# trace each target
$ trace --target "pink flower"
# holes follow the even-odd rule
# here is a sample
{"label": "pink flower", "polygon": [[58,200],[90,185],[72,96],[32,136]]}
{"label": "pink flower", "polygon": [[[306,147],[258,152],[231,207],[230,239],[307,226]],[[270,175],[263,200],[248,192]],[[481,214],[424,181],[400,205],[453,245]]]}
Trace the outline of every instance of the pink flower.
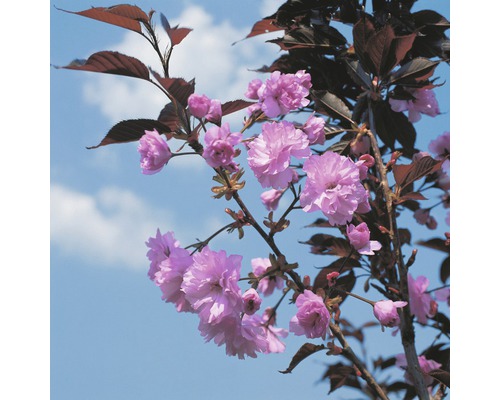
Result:
{"label": "pink flower", "polygon": [[248,163],[258,180],[264,188],[271,187],[278,189],[287,187],[294,177],[294,172],[290,167],[291,157],[302,158],[308,157],[311,153],[307,136],[300,130],[295,128],[293,124],[286,121],[278,122],[264,123],[262,127],[262,133],[248,144]]}
{"label": "pink flower", "polygon": [[311,145],[317,144],[321,144],[321,145],[325,143],[325,130],[324,132],[325,121],[323,118],[315,117],[313,113],[309,117],[305,123],[302,127],[302,129],[306,134]]}
{"label": "pink flower", "polygon": [[226,354],[230,356],[238,356],[239,359],[243,359],[247,356],[255,358],[258,352],[266,353],[269,347],[266,329],[264,327],[259,316],[255,315],[250,316],[245,314],[241,317],[236,312],[223,317],[218,323],[211,323],[201,320],[199,327],[200,332],[207,342],[213,340],[219,346],[226,345]]}
{"label": "pink flower", "polygon": [[320,155],[313,155],[304,162],[303,170],[308,175],[304,188],[300,196],[300,204],[305,212],[322,211],[332,225],[343,225],[351,221],[355,212],[362,213],[368,212],[370,208],[368,201],[368,193],[360,181],[360,169],[351,159],[330,151]]}
{"label": "pink flower", "polygon": [[257,94],[259,88],[261,87],[263,83],[260,79],[254,79],[249,83],[246,93],[245,91],[245,96],[248,98],[255,100],[259,99],[258,92]]}
{"label": "pink flower", "polygon": [[304,335],[308,338],[316,338],[321,337],[325,339],[330,319],[330,314],[324,303],[322,298],[309,290],[306,290],[298,296],[295,304],[298,308],[298,312],[290,321],[290,326],[289,330],[297,335]]}
{"label": "pink flower", "polygon": [[203,152],[203,156],[209,165],[214,168],[223,167],[229,171],[234,172],[238,170],[238,166],[234,163],[233,159],[237,153],[234,147],[241,142],[242,134],[239,132],[231,133],[228,122],[221,126],[223,127],[214,126],[208,129],[205,135],[205,147]]}
{"label": "pink flower", "polygon": [[249,315],[253,315],[255,312],[259,310],[262,302],[262,300],[256,290],[252,288],[251,288],[246,291],[245,292],[242,297],[243,301],[243,306],[245,314]]}
{"label": "pink flower", "polygon": [[433,309],[433,300],[430,294],[426,292],[430,281],[424,276],[419,276],[415,279],[408,273],[408,282],[410,306],[411,313],[416,316],[418,322],[425,325],[428,317],[433,317],[435,313]]}
{"label": "pink flower", "polygon": [[421,114],[425,114],[434,117],[440,113],[439,107],[433,91],[428,89],[415,89],[409,93],[415,98],[411,100],[399,100],[390,98],[389,102],[393,111],[397,112],[408,111],[408,120],[413,123],[419,121],[421,118]]}
{"label": "pink flower", "polygon": [[400,319],[396,308],[401,308],[407,305],[409,303],[402,301],[398,301],[394,302],[390,300],[383,300],[375,303],[373,311],[375,316],[380,322],[384,326],[391,327],[395,327],[400,325]]}
{"label": "pink flower", "polygon": [[447,302],[448,306],[450,305],[450,288],[441,288],[443,289],[436,290],[435,293],[435,299],[438,301]]}
{"label": "pink flower", "polygon": [[441,160],[447,158],[450,154],[450,133],[451,132],[447,131],[430,142],[428,147],[430,152],[434,154],[436,159]]}
{"label": "pink flower", "polygon": [[207,121],[211,122],[215,124],[220,125],[222,116],[222,111],[221,104],[220,100],[215,99],[211,99],[209,109],[205,117]]}
{"label": "pink flower", "polygon": [[173,232],[168,232],[162,235],[159,229],[157,229],[156,237],[150,237],[146,244],[148,248],[147,256],[150,261],[150,267],[148,273],[149,278],[162,290],[163,294],[162,299],[175,304],[178,311],[192,311],[189,303],[185,299],[184,294],[181,290],[181,285],[184,273],[192,264],[192,258],[187,250],[181,248],[179,243],[174,237]]}
{"label": "pink flower", "polygon": [[219,322],[225,316],[243,311],[243,303],[241,297],[241,291],[238,285],[240,274],[242,256],[236,255],[227,256],[224,250],[216,252],[204,247],[201,252],[197,253],[193,256],[193,265],[186,271],[182,285],[182,290],[186,293],[186,298],[191,304],[193,308],[198,314],[201,321],[206,322],[210,324]]}
{"label": "pink flower", "polygon": [[[429,360],[424,356],[418,356],[418,362],[421,369],[424,374],[427,374],[432,371],[440,368],[443,365],[433,360]],[[397,354],[396,357],[396,366],[405,369],[408,366],[405,354]],[[433,378],[430,376],[424,376],[424,381],[427,387],[433,384]],[[405,379],[408,383],[413,384],[413,378],[407,371],[405,374]]]}
{"label": "pink flower", "polygon": [[[275,289],[283,289],[284,285],[284,279],[280,277],[276,276],[267,276],[259,280],[259,283],[257,289],[263,296],[269,296],[273,293]],[[251,260],[252,271],[256,277],[258,277],[264,274],[271,266],[271,261],[267,258],[255,258]]]}
{"label": "pink flower", "polygon": [[311,78],[309,74],[302,70],[294,74],[283,74],[279,71],[274,71],[269,78],[264,83],[259,86],[257,81],[252,81],[247,91],[248,97],[254,99],[258,99],[258,103],[249,108],[250,112],[261,109],[267,117],[272,118],[289,113],[291,111],[306,106],[310,102],[306,98],[309,94],[309,90],[311,87]]}
{"label": "pink flower", "polygon": [[261,201],[268,211],[273,211],[277,209],[280,200],[284,192],[284,190],[270,189],[270,190],[263,192],[260,196]]}
{"label": "pink flower", "polygon": [[160,172],[172,156],[172,154],[167,143],[156,130],[151,131],[145,131],[145,133],[139,140],[138,151],[141,155],[140,164],[143,174],[150,175]]}
{"label": "pink flower", "polygon": [[360,155],[368,153],[370,149],[370,139],[365,135],[364,135],[360,137],[357,137],[355,141],[351,143],[350,148],[351,146],[350,153],[354,156],[360,156]]}
{"label": "pink flower", "polygon": [[194,117],[199,118],[204,118],[208,114],[211,104],[211,100],[205,94],[201,95],[194,93],[189,96],[188,101],[188,106],[189,110]]}
{"label": "pink flower", "polygon": [[266,333],[268,345],[268,347],[264,353],[280,353],[284,352],[285,348],[285,344],[279,339],[288,337],[288,332],[286,329],[280,328],[275,327],[275,313],[271,308],[267,308],[264,313],[262,317],[262,322],[266,329]]}
{"label": "pink flower", "polygon": [[347,236],[349,240],[351,245],[361,254],[369,255],[373,255],[375,250],[376,251],[380,250],[382,246],[378,241],[370,241],[370,231],[366,223],[364,222],[356,226],[351,224],[347,226]]}

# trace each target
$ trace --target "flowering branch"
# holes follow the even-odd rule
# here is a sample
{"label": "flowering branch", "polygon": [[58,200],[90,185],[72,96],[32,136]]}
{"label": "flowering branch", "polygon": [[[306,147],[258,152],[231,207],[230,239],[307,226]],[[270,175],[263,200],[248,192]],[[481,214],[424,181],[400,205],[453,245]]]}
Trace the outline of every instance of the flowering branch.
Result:
{"label": "flowering branch", "polygon": [[385,393],[382,389],[377,383],[373,377],[353,351],[349,344],[345,338],[339,325],[335,323],[330,323],[330,328],[335,337],[338,339],[343,349],[342,354],[354,364],[360,372],[362,378],[366,381],[370,388],[374,390],[377,395],[383,400],[389,400]]}
{"label": "flowering branch", "polygon": [[[371,130],[367,130],[366,134],[369,138],[374,154],[375,161],[377,169],[380,175],[380,181],[386,206],[389,223],[389,232],[398,269],[399,279],[399,289],[402,301],[409,302],[409,295],[407,275],[408,271],[402,256],[400,239],[398,234],[396,218],[393,207],[393,203],[394,195],[389,185],[385,166],[383,162],[377,140],[373,132],[373,113],[370,112],[371,121],[370,122]],[[400,326],[402,343],[408,363],[408,370],[415,382],[415,388],[420,399],[425,400],[429,399],[429,395],[418,360],[418,357],[415,346],[415,335],[410,307],[405,307],[399,311],[401,318]]]}

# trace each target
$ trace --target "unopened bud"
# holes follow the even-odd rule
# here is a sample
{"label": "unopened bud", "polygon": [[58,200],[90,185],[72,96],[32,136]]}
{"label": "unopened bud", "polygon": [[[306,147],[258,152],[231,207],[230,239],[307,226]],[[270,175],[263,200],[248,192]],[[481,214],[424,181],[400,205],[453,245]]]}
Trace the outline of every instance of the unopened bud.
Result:
{"label": "unopened bud", "polygon": [[336,281],[336,280],[340,274],[336,271],[334,271],[327,274],[327,276],[328,286],[331,287],[335,285]]}
{"label": "unopened bud", "polygon": [[360,160],[364,161],[364,165],[369,168],[373,166],[375,163],[374,157],[368,154],[364,154],[360,156],[359,159]]}
{"label": "unopened bud", "polygon": [[309,275],[305,275],[303,279],[304,286],[309,287],[311,283],[311,280]]}

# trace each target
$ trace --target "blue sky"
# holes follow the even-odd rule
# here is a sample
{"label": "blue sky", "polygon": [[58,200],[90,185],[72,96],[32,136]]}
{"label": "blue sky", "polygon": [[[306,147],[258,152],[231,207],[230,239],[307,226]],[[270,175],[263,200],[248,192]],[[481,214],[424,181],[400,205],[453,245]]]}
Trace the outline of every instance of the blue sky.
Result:
{"label": "blue sky", "polygon": [[[194,315],[177,314],[171,305],[162,302],[158,288],[147,278],[148,263],[144,242],[159,228],[164,232],[172,229],[184,245],[206,237],[214,230],[229,222],[222,210],[229,205],[223,200],[210,199],[211,173],[198,160],[187,157],[174,159],[162,173],[152,176],[141,175],[136,144],[113,145],[89,151],[85,147],[97,144],[112,125],[123,119],[156,116],[165,102],[156,88],[141,81],[114,76],[50,69],[50,275],[44,275],[46,285],[50,276],[50,381],[52,399],[177,399],[182,398],[229,399],[237,395],[239,399],[262,398],[327,398],[328,383],[317,383],[327,362],[337,362],[320,354],[305,361],[289,376],[276,372],[285,368],[303,340],[292,335],[287,340],[286,354],[263,356],[243,361],[226,356],[223,348],[204,343],[197,330],[197,321]],[[264,37],[250,39],[231,47],[232,42],[245,36],[254,22],[274,11],[281,2],[271,1],[212,2],[190,1],[138,1],[137,5],[147,11],[151,8],[166,15],[171,23],[193,28],[193,32],[173,52],[171,74],[189,79],[195,77],[197,91],[224,101],[242,97],[247,83],[255,76],[249,70],[273,61],[279,55],[277,45],[264,43]],[[61,0],[50,4],[50,64],[65,65],[75,58],[85,58],[98,50],[117,50],[152,64],[145,41],[140,36],[106,24],[56,10],[53,6],[74,11],[115,4],[108,1],[97,3]],[[314,268],[326,265],[329,261],[308,254],[308,248],[297,244],[298,240],[306,240],[315,232],[302,227],[320,215],[297,214],[289,231],[279,240],[289,259],[299,261],[314,273]],[[424,117],[416,126],[423,148],[437,135],[449,129],[450,101],[448,84],[436,91],[443,115],[433,119]],[[212,242],[212,246],[243,255],[248,269],[250,258],[268,255],[262,242],[248,229],[244,242],[229,235]],[[380,346],[388,356],[401,351],[399,339],[371,327],[367,358],[377,356]],[[342,315],[355,323],[373,319],[370,308],[349,300]],[[414,274],[426,274],[438,285],[437,276],[427,269],[428,260],[439,254],[420,248]],[[247,187],[241,195],[252,200],[258,216],[266,215],[256,197],[262,191],[251,179],[251,171],[247,169]],[[294,310],[284,306],[278,317],[278,324],[285,327]],[[439,68],[436,75],[449,82],[448,67]],[[448,2],[442,1],[437,9],[449,17]],[[421,8],[433,7],[437,2],[421,1]],[[438,236],[447,229],[442,222],[433,236]],[[420,343],[419,351],[429,344],[429,338]],[[346,391],[343,398],[355,398],[356,394]],[[238,119],[235,115],[229,121],[237,127]],[[424,229],[416,228],[424,238],[428,234]]]}
{"label": "blue sky", "polygon": [[[212,174],[197,158],[175,158],[159,175],[145,176],[140,173],[136,143],[110,146],[88,151],[85,147],[97,144],[113,124],[124,119],[156,116],[166,101],[155,87],[143,81],[114,76],[51,69],[51,399],[177,399],[181,398],[230,399],[237,393],[239,399],[287,397],[326,398],[328,383],[317,383],[327,362],[337,362],[320,354],[305,361],[290,375],[280,374],[304,339],[289,335],[286,353],[242,361],[226,356],[223,348],[204,343],[198,332],[196,316],[176,313],[171,305],[162,303],[158,289],[147,277],[148,262],[144,243],[159,227],[163,233],[171,229],[184,246],[207,236],[229,221],[222,210],[233,204],[211,199]],[[248,33],[253,22],[273,12],[280,1],[249,2],[142,2],[136,3],[144,10],[154,9],[165,14],[171,23],[193,28],[193,32],[173,52],[170,74],[187,79],[196,78],[196,91],[224,101],[242,97],[248,82],[257,75],[248,71],[273,61],[279,55],[277,46],[264,43],[264,38],[255,38],[230,46]],[[138,34],[51,8],[51,64],[65,65],[75,58],[85,58],[98,50],[117,50],[155,66],[147,44]],[[296,245],[316,232],[301,228],[318,216],[296,213],[293,228],[277,239],[290,260],[297,260],[313,275],[316,268],[331,262],[308,254],[308,247]],[[247,229],[245,241],[238,241],[234,236],[221,236],[211,243],[212,247],[243,255],[246,269],[252,257],[267,257],[268,251],[256,235]],[[448,129],[449,97],[445,86],[438,95],[443,115],[432,120],[425,119],[416,126],[422,133],[422,149],[434,137]],[[402,351],[398,339],[371,327],[367,359],[374,359],[381,343],[387,356]],[[345,306],[344,317],[356,323],[374,319],[369,306],[361,305],[350,299]],[[250,170],[242,197],[249,199],[256,214],[263,218],[266,214],[257,197],[262,189],[251,179]],[[76,12],[93,6],[113,5],[109,1],[96,4],[80,1],[61,1],[53,5]],[[292,307],[281,307],[277,323],[285,328],[294,312]],[[436,254],[422,250],[414,274],[426,274],[424,257]],[[419,351],[431,343],[433,336],[419,343]],[[233,127],[240,123],[241,113],[229,120]],[[437,72],[446,81],[448,72],[446,66]],[[442,220],[435,236],[447,229]],[[344,391],[350,399],[357,394]],[[435,272],[430,278],[438,284]]]}

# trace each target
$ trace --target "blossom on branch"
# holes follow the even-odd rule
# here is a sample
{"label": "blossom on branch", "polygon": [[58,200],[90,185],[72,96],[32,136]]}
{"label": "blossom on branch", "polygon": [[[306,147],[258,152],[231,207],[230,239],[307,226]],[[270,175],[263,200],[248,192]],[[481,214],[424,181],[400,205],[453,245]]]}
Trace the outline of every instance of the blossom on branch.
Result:
{"label": "blossom on branch", "polygon": [[421,114],[425,114],[435,118],[440,112],[439,107],[433,91],[429,89],[415,89],[409,92],[414,98],[410,100],[401,100],[390,98],[389,102],[393,111],[398,112],[408,111],[408,120],[413,123],[418,122],[421,118]]}
{"label": "blossom on branch", "polygon": [[347,236],[352,247],[356,250],[361,254],[368,255],[373,255],[375,250],[376,251],[380,250],[382,246],[379,241],[370,241],[370,231],[366,223],[364,222],[356,226],[351,224],[347,226]]}
{"label": "blossom on branch", "polygon": [[311,152],[308,139],[303,131],[295,128],[293,124],[287,121],[278,122],[264,123],[262,126],[262,133],[254,139],[248,145],[248,163],[258,180],[264,188],[271,187],[275,189],[286,188],[295,176],[294,170],[290,166],[292,157],[301,158],[306,158],[310,156]]}
{"label": "blossom on branch", "polygon": [[365,213],[370,210],[368,191],[364,187],[360,180],[360,168],[349,158],[330,151],[320,155],[313,155],[304,162],[303,170],[307,175],[304,189],[300,195],[300,204],[305,212],[322,211],[331,225],[344,225],[351,221],[355,212]]}
{"label": "blossom on branch", "polygon": [[307,136],[310,143],[310,145],[319,144],[321,145],[325,143],[325,130],[324,132],[325,120],[322,118],[316,117],[312,113],[302,127],[302,131],[303,130]]}
{"label": "blossom on branch", "polygon": [[263,83],[258,80],[252,80],[249,85],[245,96],[249,98],[258,100],[258,103],[254,104],[247,109],[251,113],[260,109],[268,118],[273,118],[282,115],[286,115],[291,111],[308,105],[310,101],[306,98],[309,94],[309,90],[312,86],[311,81],[311,75],[302,70],[294,74],[283,74],[279,71],[274,71],[268,79]]}
{"label": "blossom on branch", "polygon": [[[257,291],[261,293],[264,296],[269,296],[273,293],[275,289],[283,289],[285,283],[284,279],[278,276],[274,276],[270,275],[272,276],[267,276],[259,280]],[[251,261],[252,270],[255,276],[259,277],[265,273],[268,269],[272,268],[269,258],[253,258]]]}
{"label": "blossom on branch", "polygon": [[[425,356],[418,356],[418,362],[421,369],[424,374],[424,381],[426,386],[431,386],[434,380],[431,376],[427,375],[430,372],[434,370],[438,369],[443,365],[435,361],[427,359]],[[408,365],[405,354],[396,354],[396,366],[405,370]],[[407,371],[404,376],[406,381],[411,384],[414,384],[412,377]]]}
{"label": "blossom on branch", "polygon": [[238,153],[234,147],[241,142],[242,134],[239,132],[232,133],[228,123],[224,123],[221,127],[213,126],[207,130],[204,137],[205,145],[203,153],[203,157],[211,167],[215,168],[220,167],[224,167],[230,172],[235,172],[239,169],[233,159]]}
{"label": "blossom on branch", "polygon": [[415,280],[410,273],[408,275],[408,284],[410,304],[410,310],[412,314],[416,316],[418,322],[426,325],[428,317],[433,317],[436,312],[436,304],[429,293],[426,292],[429,285],[429,279],[424,276],[418,276]]}
{"label": "blossom on branch", "polygon": [[409,303],[402,301],[383,300],[375,303],[373,310],[375,316],[380,322],[383,326],[390,327],[395,327],[399,326],[400,322],[399,313],[398,315],[397,309],[405,306]]}
{"label": "blossom on branch", "polygon": [[138,151],[141,155],[140,164],[143,174],[150,175],[158,173],[168,162],[172,156],[170,149],[167,143],[156,130],[151,131],[145,131],[145,133],[139,140]]}
{"label": "blossom on branch", "polygon": [[308,338],[317,338],[321,337],[325,339],[331,317],[329,312],[324,303],[322,298],[309,290],[306,290],[298,296],[295,303],[298,308],[298,313],[290,319],[289,330],[297,335],[304,335]]}
{"label": "blossom on branch", "polygon": [[227,256],[224,250],[217,252],[213,251],[206,246],[199,252],[193,255],[193,265],[185,272],[182,288],[186,295],[186,299],[190,302],[193,308],[198,314],[201,321],[210,324],[218,322],[225,316],[243,311],[243,302],[241,296],[241,291],[238,285],[240,274],[242,256],[238,255],[231,255]]}
{"label": "blossom on branch", "polygon": [[284,192],[283,188],[279,190],[275,189],[270,189],[270,190],[263,192],[260,196],[261,201],[268,211],[272,211],[276,210],[279,204],[279,200],[280,200]]}
{"label": "blossom on branch", "polygon": [[188,268],[193,264],[193,259],[188,251],[180,246],[179,241],[175,239],[173,232],[168,232],[162,236],[158,228],[156,238],[150,238],[146,244],[150,249],[147,254],[151,262],[148,274],[150,278],[161,290],[163,294],[162,299],[168,302],[175,304],[177,311],[182,312],[193,311],[189,302],[185,299],[185,295],[181,288],[183,277]]}
{"label": "blossom on branch", "polygon": [[242,295],[244,312],[248,315],[252,315],[257,311],[259,310],[262,302],[262,300],[256,290],[252,288],[250,288]]}

